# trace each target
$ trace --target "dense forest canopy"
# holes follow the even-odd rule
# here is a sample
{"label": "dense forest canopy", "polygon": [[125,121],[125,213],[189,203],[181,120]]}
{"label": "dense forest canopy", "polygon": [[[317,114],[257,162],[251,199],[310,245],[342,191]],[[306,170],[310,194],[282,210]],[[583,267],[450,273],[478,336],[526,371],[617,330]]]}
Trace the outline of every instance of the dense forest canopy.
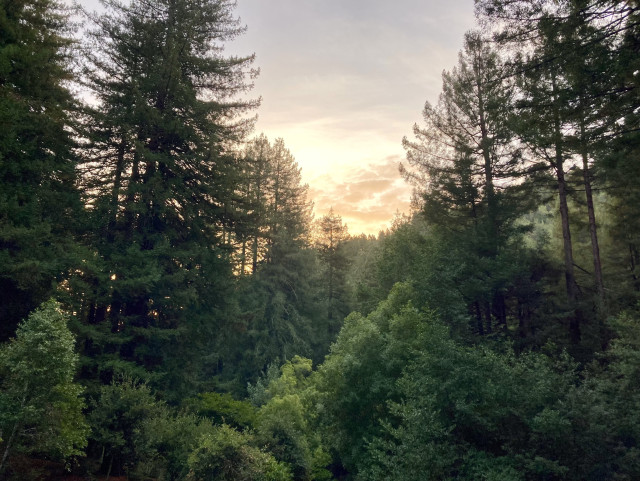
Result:
{"label": "dense forest canopy", "polygon": [[457,63],[443,73],[440,97],[424,106],[423,119],[403,141],[407,160],[399,168],[414,196],[414,212],[396,217],[391,228],[375,236],[353,235],[334,209],[314,219],[312,198],[286,141],[252,133],[259,101],[250,99],[255,57],[226,56],[223,46],[242,32],[231,0],[104,0],[102,13],[82,15],[83,37],[73,40],[79,13],[54,0],[13,0],[0,3],[0,479],[94,479],[98,476],[143,480],[630,480],[640,478],[640,3],[614,0],[475,0],[478,29],[467,33]]}

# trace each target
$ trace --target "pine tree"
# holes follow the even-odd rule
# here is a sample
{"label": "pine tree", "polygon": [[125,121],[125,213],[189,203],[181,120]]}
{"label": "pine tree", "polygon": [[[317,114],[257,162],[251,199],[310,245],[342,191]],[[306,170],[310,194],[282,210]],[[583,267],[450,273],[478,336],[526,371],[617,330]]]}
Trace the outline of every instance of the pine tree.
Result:
{"label": "pine tree", "polygon": [[349,312],[346,279],[346,274],[348,266],[348,260],[344,252],[344,245],[349,237],[347,225],[342,223],[342,217],[331,210],[317,222],[316,248],[319,253],[319,257],[324,267],[324,298],[326,306],[328,332],[326,333],[330,342],[334,339],[340,328],[342,320]]}
{"label": "pine tree", "polygon": [[[151,370],[160,368],[171,358],[188,354],[180,349],[189,346],[190,360],[215,332],[215,319],[223,314],[231,276],[225,237],[228,212],[224,212],[233,188],[228,184],[233,147],[251,124],[241,116],[256,103],[235,100],[235,95],[249,88],[244,78],[253,57],[224,57],[221,52],[223,42],[242,32],[232,14],[233,3],[222,0],[137,0],[128,4],[108,0],[109,12],[92,20],[96,24],[93,34],[95,54],[88,61],[86,78],[99,104],[91,113],[90,142],[83,166],[86,196],[96,236],[92,239],[100,259],[91,291],[83,292],[85,317],[90,329],[109,329],[107,345],[94,345],[100,352],[114,351],[119,358]],[[185,358],[180,363],[184,370],[194,369]],[[175,373],[184,382],[188,377]]]}
{"label": "pine tree", "polygon": [[2,2],[0,11],[0,340],[8,338],[14,332],[17,322],[52,294],[56,281],[60,282],[71,262],[73,247],[70,230],[78,199],[75,189],[71,112],[74,103],[65,83],[70,79],[68,49],[71,44],[67,37],[67,12],[54,0],[20,1]]}
{"label": "pine tree", "polygon": [[440,228],[464,261],[466,275],[461,276],[470,310],[476,315],[478,333],[492,332],[494,321],[506,328],[507,316],[505,295],[509,285],[509,247],[518,233],[514,226],[515,219],[528,209],[516,180],[523,174],[520,153],[510,126],[510,107],[513,102],[513,86],[505,81],[505,69],[498,55],[480,35],[472,32],[466,35],[464,49],[455,68],[443,74],[443,90],[436,106],[426,103],[424,111],[425,126],[414,126],[415,140],[404,139],[409,166],[403,169],[406,178],[413,181],[423,202],[422,211],[429,222]]}

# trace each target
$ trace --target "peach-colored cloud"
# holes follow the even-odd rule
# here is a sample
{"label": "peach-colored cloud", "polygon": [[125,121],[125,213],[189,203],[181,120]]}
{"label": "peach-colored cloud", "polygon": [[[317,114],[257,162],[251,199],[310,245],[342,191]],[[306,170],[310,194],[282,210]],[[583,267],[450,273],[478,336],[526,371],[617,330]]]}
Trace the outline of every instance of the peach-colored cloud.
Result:
{"label": "peach-colored cloud", "polygon": [[411,189],[401,178],[398,171],[398,165],[400,160],[398,156],[390,156],[380,163],[372,163],[352,172],[338,181],[332,180],[330,176],[326,175],[319,178],[311,185],[309,195],[314,200],[317,217],[325,214],[331,208],[338,214],[342,216],[343,220],[348,226],[351,234],[376,234],[387,227],[397,211],[408,213]]}

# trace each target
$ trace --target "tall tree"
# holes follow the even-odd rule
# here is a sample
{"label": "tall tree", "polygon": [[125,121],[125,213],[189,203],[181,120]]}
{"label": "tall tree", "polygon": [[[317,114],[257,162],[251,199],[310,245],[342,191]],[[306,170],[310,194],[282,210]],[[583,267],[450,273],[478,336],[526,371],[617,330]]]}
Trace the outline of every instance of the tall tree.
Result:
{"label": "tall tree", "polygon": [[18,321],[52,294],[53,289],[69,265],[72,241],[70,231],[74,208],[78,206],[74,183],[75,162],[72,152],[72,123],[70,117],[73,101],[66,85],[71,76],[68,66],[70,41],[66,36],[68,25],[67,12],[54,0],[19,1],[0,3],[0,339],[6,340],[14,331]]}
{"label": "tall tree", "polygon": [[307,242],[310,226],[312,203],[307,199],[308,185],[302,183],[301,170],[290,151],[286,147],[282,138],[276,139],[273,144],[262,134],[247,144],[242,156],[243,173],[239,183],[238,206],[242,220],[238,224],[237,234],[240,251],[240,272],[245,274],[247,251],[250,250],[252,273],[257,274],[259,264],[278,263],[277,259],[273,259],[278,243],[292,242],[301,246]]}
{"label": "tall tree", "polygon": [[346,275],[349,262],[344,251],[345,243],[349,237],[347,225],[342,223],[342,217],[331,210],[317,222],[317,231],[316,246],[319,256],[324,268],[324,297],[328,322],[328,337],[329,341],[333,340],[339,331],[342,320],[348,313]]}
{"label": "tall tree", "polygon": [[[297,354],[310,355],[313,337],[310,331],[312,321],[317,312],[314,287],[316,260],[309,246],[309,228],[311,220],[311,202],[307,200],[308,185],[302,183],[301,170],[281,138],[272,143],[263,134],[247,144],[242,156],[243,174],[239,187],[238,206],[241,221],[236,228],[236,256],[240,258],[236,268],[241,273],[239,302],[249,335],[239,343],[244,351],[238,363],[248,370],[247,375],[253,375],[277,359],[288,359]],[[249,255],[252,276],[244,276],[249,270]]]}
{"label": "tall tree", "polygon": [[[138,0],[124,3],[108,0],[106,13],[92,19],[96,27],[92,32],[94,54],[89,57],[85,79],[99,103],[91,113],[90,140],[83,167],[86,201],[91,211],[96,236],[92,239],[103,266],[97,273],[93,292],[84,292],[85,315],[88,325],[98,329],[107,322],[111,347],[94,345],[98,350],[116,352],[116,357],[153,369],[161,367],[169,356],[183,355],[193,360],[199,344],[213,336],[215,319],[222,314],[231,273],[224,245],[226,196],[231,190],[225,170],[231,163],[231,149],[251,124],[241,116],[256,103],[235,100],[235,96],[249,87],[245,80],[252,57],[223,57],[222,44],[242,32],[232,14],[233,3],[225,0]],[[186,358],[179,362],[185,370],[190,368]],[[167,340],[180,341],[168,350]],[[189,356],[178,347],[189,345]],[[184,335],[195,330],[200,333],[194,337]]]}
{"label": "tall tree", "polygon": [[[491,0],[477,0],[476,6],[481,18],[493,23],[496,39],[504,46],[516,73],[522,77],[522,127],[529,132],[528,145],[538,148],[534,155],[544,159],[556,175],[564,240],[565,273],[568,301],[575,305],[579,292],[574,271],[568,208],[565,196],[570,189],[565,174],[568,164],[580,164],[582,168],[594,267],[593,282],[601,308],[604,298],[604,283],[600,258],[592,187],[601,160],[608,157],[613,165],[623,156],[612,154],[612,138],[626,143],[638,125],[637,118],[633,119],[637,103],[637,65],[632,52],[638,50],[640,31],[637,26],[638,7],[634,3],[604,0],[589,2],[566,0],[558,2],[545,1],[535,2]],[[580,337],[579,314],[576,310],[576,319],[571,322],[571,334],[575,341]]]}
{"label": "tall tree", "polygon": [[452,71],[443,73],[443,90],[436,106],[426,103],[424,111],[425,126],[414,126],[415,140],[404,139],[409,167],[403,169],[404,176],[416,183],[417,191],[424,201],[423,211],[428,220],[448,232],[453,242],[467,258],[466,264],[470,267],[469,279],[484,278],[481,282],[470,282],[468,294],[471,309],[476,312],[478,332],[491,331],[493,320],[506,327],[506,308],[504,296],[507,288],[500,259],[515,234],[514,220],[525,208],[520,195],[520,187],[513,182],[521,173],[520,152],[514,142],[514,136],[509,124],[509,110],[513,100],[513,87],[504,81],[504,68],[497,53],[490,48],[488,42],[476,33],[468,33],[457,65]]}

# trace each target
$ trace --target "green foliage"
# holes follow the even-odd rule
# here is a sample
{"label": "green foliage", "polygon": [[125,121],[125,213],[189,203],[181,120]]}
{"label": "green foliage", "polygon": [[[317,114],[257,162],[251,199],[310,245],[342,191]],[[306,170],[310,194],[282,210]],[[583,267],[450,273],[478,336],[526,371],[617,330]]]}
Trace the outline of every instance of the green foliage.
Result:
{"label": "green foliage", "polygon": [[397,284],[390,293],[388,299],[380,303],[377,309],[366,317],[353,313],[347,318],[339,335],[324,363],[319,367],[316,382],[319,421],[325,432],[325,445],[336,452],[344,466],[351,471],[368,463],[367,442],[382,432],[381,421],[389,416],[388,401],[398,399],[397,380],[417,346],[417,326],[428,314],[420,313],[408,303],[415,294],[407,284]]}
{"label": "green foliage", "polygon": [[493,347],[462,345],[433,313],[421,312],[410,305],[416,293],[406,285],[397,284],[388,299],[366,318],[355,313],[349,317],[324,364],[319,367],[316,384],[318,423],[323,429],[326,446],[333,450],[339,462],[357,479],[389,480],[450,479],[555,479],[566,475],[575,465],[575,461],[558,456],[567,434],[576,428],[577,420],[565,409],[578,380],[575,365],[566,357],[556,361],[542,354],[523,354],[516,356],[509,345],[498,343]]}
{"label": "green foliage", "polygon": [[98,398],[91,403],[91,409],[88,418],[92,428],[91,438],[102,451],[101,460],[107,467],[106,471],[119,473],[131,471],[141,459],[142,454],[140,449],[137,445],[136,434],[142,429],[143,423],[158,416],[163,406],[155,398],[150,388],[146,385],[130,378],[115,379],[110,385],[102,387]]}
{"label": "green foliage", "polygon": [[75,186],[75,160],[72,154],[74,123],[69,114],[75,104],[65,83],[71,78],[69,68],[68,12],[55,0],[19,1],[3,2],[0,6],[0,153],[0,340],[4,341],[14,334],[17,323],[53,294],[56,282],[71,264],[75,248],[72,236],[74,220],[80,210],[79,199]]}
{"label": "green foliage", "polygon": [[561,406],[575,378],[569,365],[555,365],[546,356],[530,354],[517,357],[509,351],[502,353],[484,348],[465,348],[451,340],[446,330],[433,319],[421,328],[422,348],[397,382],[402,401],[391,403],[390,409],[400,422],[386,422],[387,433],[374,440],[369,447],[374,462],[365,468],[364,477],[375,479],[550,479],[565,475],[568,469],[560,463],[548,447],[550,432],[561,430],[570,423],[566,417],[552,415]]}
{"label": "green foliage", "polygon": [[188,459],[191,454],[198,446],[199,441],[203,436],[215,434],[216,430],[209,420],[200,418],[192,414],[182,413],[176,413],[166,406],[161,406],[153,416],[143,419],[134,433],[135,444],[139,459],[131,474],[143,479],[154,478],[176,480],[183,480],[189,473]]}
{"label": "green foliage", "polygon": [[313,404],[316,397],[314,386],[311,378],[312,370],[311,360],[297,356],[280,367],[281,376],[271,379],[262,397],[265,401],[258,411],[258,419],[256,425],[256,437],[278,460],[286,462],[291,466],[294,479],[301,480],[318,480],[329,479],[330,475],[326,468],[330,461],[330,457],[325,451],[318,433],[314,428],[315,417]]}
{"label": "green foliage", "polygon": [[[311,205],[299,166],[281,138],[272,143],[263,135],[240,147],[253,121],[243,118],[257,103],[235,99],[249,88],[252,57],[225,57],[223,44],[242,32],[230,0],[105,0],[103,13],[93,17],[84,48],[70,50],[67,13],[57,0],[11,0],[0,7],[0,342],[12,336],[19,320],[55,290],[68,301],[82,352],[81,375],[88,389],[90,432],[87,455],[100,463],[100,475],[126,475],[132,479],[304,481],[338,479],[394,480],[623,481],[640,479],[640,329],[634,309],[640,296],[639,149],[640,35],[637,1],[475,0],[496,42],[469,32],[457,64],[442,75],[442,94],[435,105],[427,104],[413,141],[404,140],[409,164],[402,172],[415,183],[420,212],[400,219],[378,239],[351,236],[334,211],[318,220],[316,239],[310,239]],[[0,347],[0,474],[13,451],[62,461],[83,453],[89,432],[83,416],[82,389],[72,381],[78,362],[65,317],[51,300],[29,316],[12,341]],[[604,232],[606,302],[592,302],[591,286],[604,291],[586,265],[597,254],[587,251],[597,229]],[[96,101],[79,113],[68,90],[71,61],[83,64],[82,81]],[[606,206],[609,221],[595,223],[592,206],[580,194],[594,185],[596,208]],[[545,222],[558,193],[559,221]],[[563,353],[570,334],[576,360]],[[73,236],[85,243],[82,257]],[[561,288],[564,262],[567,296]],[[313,373],[334,340],[325,362]]]}
{"label": "green foliage", "polygon": [[198,415],[205,417],[217,424],[226,424],[240,429],[252,427],[255,423],[256,419],[256,411],[249,401],[237,401],[228,393],[223,393],[210,392],[199,394],[197,398],[187,400],[185,403],[188,408]]}
{"label": "green foliage", "polygon": [[346,277],[349,261],[344,252],[345,244],[349,237],[347,225],[342,223],[342,218],[331,208],[329,212],[317,221],[315,242],[323,268],[323,297],[326,308],[328,323],[328,333],[318,332],[319,337],[324,335],[331,343],[338,332],[341,321],[349,312],[348,299],[349,299],[346,282]]}
{"label": "green foliage", "polygon": [[190,481],[202,481],[213,479],[224,481],[288,481],[292,479],[290,471],[287,465],[278,461],[272,456],[250,445],[251,437],[234,430],[225,424],[215,429],[214,433],[204,435],[200,440],[197,447],[188,458],[190,472],[186,479]]}
{"label": "green foliage", "polygon": [[396,282],[405,282],[414,286],[417,305],[425,305],[437,312],[439,316],[457,331],[467,334],[469,317],[467,292],[464,288],[465,284],[474,282],[466,268],[465,247],[459,244],[461,240],[459,234],[454,242],[436,228],[426,225],[423,219],[415,218],[410,221],[398,224],[392,231],[381,240],[380,256],[376,264],[376,276],[386,296]]}
{"label": "green foliage", "polygon": [[570,393],[564,412],[571,422],[570,428],[566,428],[554,437],[556,442],[548,448],[558,450],[556,455],[572,468],[568,479],[577,480],[617,479],[626,480],[636,479],[640,474],[640,452],[637,447],[640,440],[640,394],[637,381],[640,370],[640,342],[638,316],[637,312],[622,314],[611,322],[611,327],[616,335],[609,348],[601,355],[601,359],[590,366],[584,383]]}
{"label": "green foliage", "polygon": [[302,183],[301,170],[281,138],[271,142],[263,134],[247,143],[237,160],[237,179],[234,196],[230,199],[228,209],[233,217],[229,221],[228,243],[232,251],[232,261],[239,278],[237,285],[238,312],[233,316],[224,339],[220,344],[221,357],[227,361],[222,377],[234,377],[241,387],[248,380],[254,380],[258,372],[270,364],[297,355],[311,355],[314,344],[313,328],[322,317],[317,290],[318,267],[315,253],[309,246],[309,225],[311,218],[311,202],[307,199],[308,186]]}
{"label": "green foliage", "polygon": [[75,339],[67,327],[67,317],[56,302],[48,301],[35,311],[19,326],[14,339],[0,349],[0,430],[2,434],[4,455],[0,464],[0,472],[10,450],[43,454],[64,461],[72,456],[82,455],[88,432],[88,428],[82,413],[84,406],[81,387],[73,381],[78,359],[74,351]]}
{"label": "green foliage", "polygon": [[[85,280],[75,293],[84,323],[91,326],[106,324],[100,333],[110,335],[106,341],[92,342],[97,329],[85,329],[88,357],[113,357],[162,375],[152,380],[175,400],[183,394],[194,395],[206,374],[201,355],[217,348],[214,335],[233,308],[232,273],[226,243],[226,226],[229,220],[225,207],[234,195],[235,168],[232,149],[252,123],[241,116],[256,103],[234,99],[237,94],[245,92],[252,58],[223,56],[221,45],[243,31],[233,16],[232,3],[225,0],[189,1],[157,1],[151,9],[145,0],[129,2],[108,2],[108,8],[91,20],[93,26],[86,45],[85,80],[97,102],[87,109],[86,137],[81,168],[90,226],[86,236],[97,255],[80,274]],[[96,365],[87,373],[107,380],[113,374],[105,365]]]}

